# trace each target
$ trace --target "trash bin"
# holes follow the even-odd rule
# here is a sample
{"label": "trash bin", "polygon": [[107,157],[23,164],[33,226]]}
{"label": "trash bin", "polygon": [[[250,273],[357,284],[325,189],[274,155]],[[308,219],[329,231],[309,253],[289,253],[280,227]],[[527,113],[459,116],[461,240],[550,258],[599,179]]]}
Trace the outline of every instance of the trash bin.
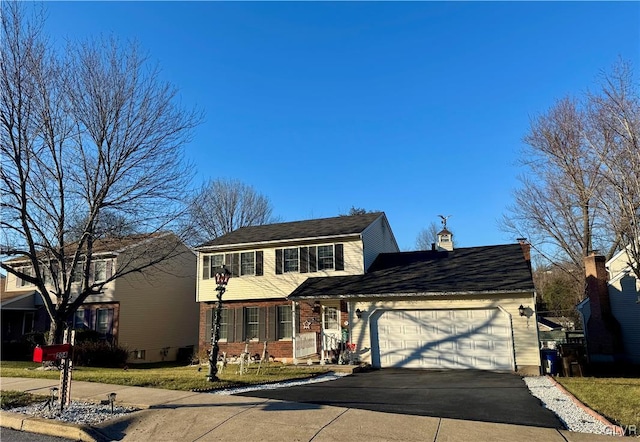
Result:
{"label": "trash bin", "polygon": [[559,373],[558,359],[558,355],[556,349],[545,349],[541,351],[543,367],[545,374],[556,375]]}

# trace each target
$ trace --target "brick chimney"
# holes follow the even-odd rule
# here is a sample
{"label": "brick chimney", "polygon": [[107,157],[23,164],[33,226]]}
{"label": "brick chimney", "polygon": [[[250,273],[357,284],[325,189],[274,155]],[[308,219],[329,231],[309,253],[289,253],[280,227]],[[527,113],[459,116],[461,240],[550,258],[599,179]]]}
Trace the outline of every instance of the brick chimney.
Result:
{"label": "brick chimney", "polygon": [[585,257],[586,289],[590,304],[590,316],[586,324],[588,349],[592,362],[613,362],[616,355],[622,353],[620,325],[611,312],[607,280],[608,276],[605,264],[605,256],[593,255]]}
{"label": "brick chimney", "polygon": [[529,265],[530,270],[532,266],[531,261],[531,245],[527,240],[526,238],[517,238],[518,241],[520,245],[525,259]]}

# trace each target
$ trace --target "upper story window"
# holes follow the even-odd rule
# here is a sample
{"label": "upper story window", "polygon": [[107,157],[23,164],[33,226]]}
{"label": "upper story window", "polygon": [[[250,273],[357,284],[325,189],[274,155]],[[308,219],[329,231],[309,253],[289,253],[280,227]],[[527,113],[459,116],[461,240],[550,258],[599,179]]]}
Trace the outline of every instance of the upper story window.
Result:
{"label": "upper story window", "polygon": [[94,282],[102,282],[106,280],[107,278],[107,261],[105,260],[101,260],[93,262],[94,268]]}
{"label": "upper story window", "polygon": [[334,269],[334,250],[333,245],[325,245],[323,246],[318,246],[317,254],[317,258],[318,270],[327,270]]}
{"label": "upper story window", "polygon": [[255,275],[260,277],[263,273],[263,251],[249,251],[251,252],[208,254],[202,256],[202,279],[213,279],[218,268],[224,265],[231,273],[232,277]]}
{"label": "upper story window", "polygon": [[275,250],[276,267],[275,274],[281,274],[291,272],[308,273],[329,270],[344,270],[344,244],[338,243],[336,244],[314,246],[306,246],[294,248],[278,249]]}
{"label": "upper story window", "polygon": [[[30,266],[25,266],[21,267],[17,267],[16,270],[20,272],[29,276],[33,276],[33,268]],[[16,279],[16,287],[34,286],[32,285],[35,285],[31,283],[18,277]]]}
{"label": "upper story window", "polygon": [[240,254],[240,275],[244,276],[247,275],[255,275],[255,252],[244,252]]}
{"label": "upper story window", "polygon": [[84,262],[77,262],[72,271],[71,276],[71,282],[81,282],[83,277],[83,270]]}
{"label": "upper story window", "polygon": [[299,272],[299,248],[291,248],[289,249],[284,249],[284,273],[291,272]]}

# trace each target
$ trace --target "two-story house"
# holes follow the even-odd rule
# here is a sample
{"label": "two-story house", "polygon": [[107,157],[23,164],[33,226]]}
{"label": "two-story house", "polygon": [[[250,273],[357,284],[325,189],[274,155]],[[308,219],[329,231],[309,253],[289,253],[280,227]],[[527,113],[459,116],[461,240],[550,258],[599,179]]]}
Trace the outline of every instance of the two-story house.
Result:
{"label": "two-story house", "polygon": [[211,327],[216,298],[214,270],[224,264],[232,273],[223,300],[223,308],[221,312],[220,350],[230,356],[242,354],[248,342],[250,354],[261,354],[264,341],[268,341],[269,354],[279,359],[309,356],[325,351],[324,357],[341,342],[343,331],[348,329],[346,303],[338,299],[294,302],[286,298],[307,279],[364,274],[379,254],[399,250],[385,214],[379,212],[360,215],[307,220],[241,228],[197,247],[198,259],[197,300],[200,305],[200,321],[199,344],[201,349],[208,348],[212,338]]}
{"label": "two-story house", "polygon": [[[69,324],[76,329],[88,329],[96,331],[106,339],[130,350],[129,363],[139,363],[176,360],[179,350],[186,354],[188,347],[194,348],[198,338],[198,304],[192,299],[196,283],[196,254],[171,234],[161,235],[141,235],[95,241],[91,272],[92,282],[108,281],[115,273],[130,268],[140,268],[141,270],[124,274],[106,283],[101,293],[87,297]],[[49,320],[40,294],[34,286],[8,272],[2,300],[2,340],[17,340],[25,332],[47,330]],[[17,257],[5,263],[28,269],[29,263]],[[71,274],[72,282],[80,272],[81,262],[77,270]],[[77,295],[77,283],[72,289],[72,298]],[[158,260],[161,253],[165,253],[166,259]],[[161,262],[148,266],[144,263]]]}

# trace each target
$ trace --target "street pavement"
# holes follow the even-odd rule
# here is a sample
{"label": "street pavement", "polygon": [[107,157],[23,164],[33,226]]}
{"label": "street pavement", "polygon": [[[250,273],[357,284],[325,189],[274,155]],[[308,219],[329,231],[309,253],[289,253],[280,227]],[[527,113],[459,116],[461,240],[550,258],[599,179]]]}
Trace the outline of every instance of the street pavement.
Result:
{"label": "street pavement", "polygon": [[[86,427],[39,419],[8,412],[0,412],[0,426],[69,438],[73,440],[158,441],[344,441],[500,441],[593,442],[615,440],[611,437],[571,432],[557,428],[460,419],[443,416],[404,414],[370,410],[353,407],[290,401],[251,396],[231,396],[73,381],[71,394],[74,399],[97,402],[104,399],[109,392],[116,392],[118,405],[135,405],[143,410],[91,427]],[[57,382],[52,380],[1,377],[0,388],[4,390],[17,390],[46,395]]]}

